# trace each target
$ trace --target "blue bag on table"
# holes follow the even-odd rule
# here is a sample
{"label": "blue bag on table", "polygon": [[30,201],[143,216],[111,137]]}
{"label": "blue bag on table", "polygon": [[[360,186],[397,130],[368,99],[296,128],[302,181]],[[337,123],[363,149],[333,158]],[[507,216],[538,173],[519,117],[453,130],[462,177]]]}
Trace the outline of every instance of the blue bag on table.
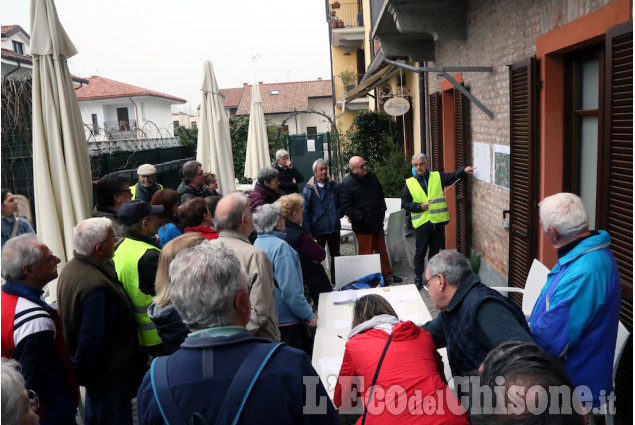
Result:
{"label": "blue bag on table", "polygon": [[380,273],[375,273],[360,278],[355,281],[348,284],[341,289],[342,291],[347,290],[368,289],[370,288],[385,287],[383,275]]}

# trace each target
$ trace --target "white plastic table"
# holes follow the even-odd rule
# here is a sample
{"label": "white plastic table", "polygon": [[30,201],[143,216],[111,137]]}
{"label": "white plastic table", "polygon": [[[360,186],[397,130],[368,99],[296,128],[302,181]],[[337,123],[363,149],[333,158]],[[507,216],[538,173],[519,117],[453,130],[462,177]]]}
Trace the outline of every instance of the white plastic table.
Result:
{"label": "white plastic table", "polygon": [[[419,326],[431,320],[431,316],[421,297],[415,285],[401,285],[388,287],[349,291],[339,291],[320,294],[318,313],[318,322],[313,350],[312,364],[319,375],[329,395],[332,400],[338,374],[342,363],[345,347],[346,339],[351,330],[354,303],[334,304],[333,297],[344,296],[359,297],[370,294],[379,294],[387,299],[401,320],[410,320]],[[446,364],[445,349],[439,351]]]}

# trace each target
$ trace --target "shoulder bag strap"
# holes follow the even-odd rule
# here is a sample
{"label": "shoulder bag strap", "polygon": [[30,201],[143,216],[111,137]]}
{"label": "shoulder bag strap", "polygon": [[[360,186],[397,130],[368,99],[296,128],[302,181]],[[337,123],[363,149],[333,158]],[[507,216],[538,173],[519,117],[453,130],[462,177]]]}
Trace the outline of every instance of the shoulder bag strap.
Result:
{"label": "shoulder bag strap", "polygon": [[237,424],[249,396],[259,376],[266,365],[277,349],[285,343],[280,342],[273,346],[262,343],[258,344],[241,365],[237,371],[229,387],[221,405],[221,409],[215,421],[215,424]]}
{"label": "shoulder bag strap", "polygon": [[373,390],[376,383],[381,366],[389,345],[393,336],[391,332],[382,354],[379,361],[371,386],[369,390],[369,394],[366,405],[364,409],[361,425],[364,425],[367,413],[368,407],[368,403],[369,405],[371,399]]}
{"label": "shoulder bag strap", "polygon": [[167,375],[167,361],[170,356],[162,356],[154,359],[150,369],[152,389],[158,406],[166,425],[186,425],[186,422],[182,415],[170,390]]}
{"label": "shoulder bag strap", "polygon": [[12,238],[16,236],[18,230],[19,224],[19,217],[15,216],[14,216],[15,218],[12,232],[11,237]]}

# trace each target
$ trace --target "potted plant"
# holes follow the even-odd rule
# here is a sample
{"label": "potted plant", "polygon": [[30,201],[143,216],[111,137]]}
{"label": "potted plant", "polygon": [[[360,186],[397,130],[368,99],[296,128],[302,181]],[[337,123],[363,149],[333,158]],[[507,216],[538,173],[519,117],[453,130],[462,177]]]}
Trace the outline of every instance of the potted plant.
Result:
{"label": "potted plant", "polygon": [[347,92],[353,89],[355,86],[357,82],[357,74],[350,70],[346,70],[341,72],[340,72],[339,76]]}
{"label": "potted plant", "polygon": [[338,27],[340,20],[337,18],[331,18],[331,28],[338,28]]}

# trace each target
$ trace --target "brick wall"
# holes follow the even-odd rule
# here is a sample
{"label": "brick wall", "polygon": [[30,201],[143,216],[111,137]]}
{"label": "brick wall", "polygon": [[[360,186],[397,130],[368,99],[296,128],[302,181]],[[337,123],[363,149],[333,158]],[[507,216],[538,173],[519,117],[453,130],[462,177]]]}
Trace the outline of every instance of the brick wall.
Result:
{"label": "brick wall", "polygon": [[[464,41],[437,41],[435,48],[436,61],[429,66],[492,66],[493,73],[463,73],[465,86],[486,106],[494,112],[494,119],[489,118],[471,102],[467,132],[470,142],[509,145],[509,90],[508,65],[535,54],[536,48],[536,37],[611,3],[609,0],[533,0],[518,1],[508,0],[487,0],[468,2],[468,38]],[[508,255],[509,233],[501,224],[503,210],[509,209],[509,191],[473,178],[472,207],[472,248],[491,264],[493,268],[506,278],[508,271]],[[432,74],[427,76],[431,93],[439,91],[441,79]],[[493,170],[489,178],[493,182]]]}

